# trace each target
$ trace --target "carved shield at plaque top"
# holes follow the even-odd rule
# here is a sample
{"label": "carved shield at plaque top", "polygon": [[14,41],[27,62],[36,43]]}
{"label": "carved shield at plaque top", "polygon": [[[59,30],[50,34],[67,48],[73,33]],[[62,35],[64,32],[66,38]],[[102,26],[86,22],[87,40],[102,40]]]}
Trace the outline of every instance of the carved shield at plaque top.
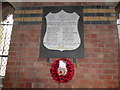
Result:
{"label": "carved shield at plaque top", "polygon": [[46,30],[43,40],[43,44],[47,49],[52,50],[57,50],[61,51],[68,50],[74,50],[78,48],[81,44],[81,40],[78,30],[78,21],[80,17],[76,12],[70,13],[67,12],[63,10],[59,11],[61,12],[55,13],[51,13],[51,12],[49,13],[45,16],[46,20]]}

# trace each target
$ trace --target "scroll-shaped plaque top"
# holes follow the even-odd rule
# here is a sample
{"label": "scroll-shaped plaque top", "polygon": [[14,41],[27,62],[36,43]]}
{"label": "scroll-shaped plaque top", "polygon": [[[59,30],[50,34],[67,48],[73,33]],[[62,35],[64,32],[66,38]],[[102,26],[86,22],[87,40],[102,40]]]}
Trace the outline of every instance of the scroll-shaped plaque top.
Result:
{"label": "scroll-shaped plaque top", "polygon": [[75,13],[68,13],[63,10],[59,11],[61,12],[55,13],[51,13],[51,12],[49,13],[45,16],[46,20],[46,27],[47,25],[45,35],[43,39],[43,44],[47,49],[52,50],[57,50],[61,51],[68,50],[73,50],[77,49],[80,45],[81,44],[81,40],[78,30],[78,21],[80,17],[77,13],[73,12]]}

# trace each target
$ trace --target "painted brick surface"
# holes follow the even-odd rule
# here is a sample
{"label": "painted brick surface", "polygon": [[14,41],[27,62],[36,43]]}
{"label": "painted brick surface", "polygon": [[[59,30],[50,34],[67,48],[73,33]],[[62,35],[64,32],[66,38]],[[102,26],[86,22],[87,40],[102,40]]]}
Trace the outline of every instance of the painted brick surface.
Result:
{"label": "painted brick surface", "polygon": [[[4,79],[4,87],[9,88],[117,88],[119,85],[118,78],[119,80],[118,66],[119,68],[118,55],[118,39],[117,28],[115,24],[107,24],[103,25],[99,24],[84,24],[84,37],[85,53],[85,57],[82,59],[77,59],[76,63],[74,63],[75,71],[75,75],[73,79],[69,82],[65,84],[57,84],[52,78],[50,74],[50,69],[53,62],[59,58],[52,58],[51,57],[50,62],[47,62],[45,58],[39,58],[40,35],[41,31],[41,23],[38,24],[40,25],[14,25],[12,34],[12,38],[10,48],[9,58],[7,66],[7,70],[6,75]],[[41,5],[45,6],[54,5],[104,5],[104,3],[53,3],[25,3],[22,5],[27,7],[32,6],[32,7]],[[96,18],[92,18],[95,19],[96,21]],[[104,21],[105,19],[102,18]]]}

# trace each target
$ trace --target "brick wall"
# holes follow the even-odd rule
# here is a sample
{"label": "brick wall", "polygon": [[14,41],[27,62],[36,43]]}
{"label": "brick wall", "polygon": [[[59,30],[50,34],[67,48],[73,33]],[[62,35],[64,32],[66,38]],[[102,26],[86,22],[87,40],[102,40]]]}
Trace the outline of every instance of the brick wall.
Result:
{"label": "brick wall", "polygon": [[[16,7],[15,15],[14,16],[14,20],[15,20],[12,34],[12,38],[10,48],[9,58],[7,66],[7,70],[6,75],[4,79],[4,87],[7,88],[61,88],[115,88],[119,86],[118,83],[118,37],[116,24],[114,23],[116,20],[115,13],[114,9],[111,8],[111,6],[107,6],[102,3],[23,3],[21,7]],[[85,57],[81,59],[77,59],[77,63],[73,63],[75,68],[75,75],[73,79],[68,83],[64,84],[57,84],[52,78],[49,71],[53,61],[57,60],[57,58],[52,58],[51,57],[50,62],[47,62],[45,58],[39,58],[40,35],[41,31],[42,13],[42,8],[39,6],[48,6],[51,5],[80,5],[84,7],[83,11],[84,15],[84,37]]]}
{"label": "brick wall", "polygon": [[119,46],[118,55],[118,74],[119,78],[118,76],[119,81],[118,79],[119,85],[120,88],[120,38],[119,40],[119,44],[118,48]]}

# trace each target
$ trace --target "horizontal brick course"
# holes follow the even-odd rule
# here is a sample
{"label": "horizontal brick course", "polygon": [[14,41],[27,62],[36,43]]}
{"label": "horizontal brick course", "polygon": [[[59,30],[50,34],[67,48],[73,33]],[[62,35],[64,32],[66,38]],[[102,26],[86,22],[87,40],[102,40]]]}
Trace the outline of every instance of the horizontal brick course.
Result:
{"label": "horizontal brick course", "polygon": [[118,19],[115,17],[84,17],[84,21],[114,21]]}
{"label": "horizontal brick course", "polygon": [[15,10],[15,14],[35,14],[38,13],[36,14],[41,13],[44,11],[42,10]]}

